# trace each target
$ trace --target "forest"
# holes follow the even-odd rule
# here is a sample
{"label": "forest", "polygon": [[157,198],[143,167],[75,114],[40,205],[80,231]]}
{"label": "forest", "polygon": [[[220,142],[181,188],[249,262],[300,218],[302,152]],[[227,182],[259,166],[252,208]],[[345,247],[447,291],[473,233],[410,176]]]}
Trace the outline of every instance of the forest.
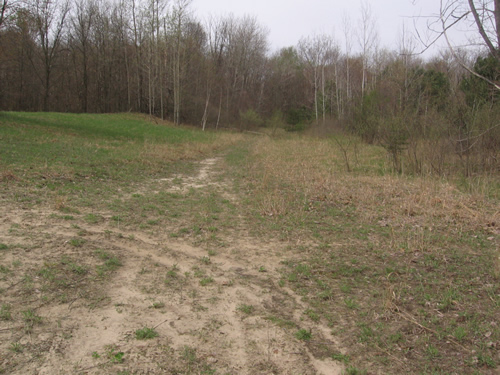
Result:
{"label": "forest", "polygon": [[[500,59],[498,49],[498,1],[441,1],[441,14],[435,23],[442,23],[441,37],[447,37],[446,30],[460,20],[479,35],[474,48],[452,48],[432,58],[423,58],[418,52],[423,48],[408,29],[401,32],[400,41],[393,49],[382,48],[377,38],[376,24],[370,7],[362,4],[359,14],[359,28],[348,22],[336,28],[342,30],[343,42],[328,34],[305,35],[295,46],[287,46],[275,52],[270,52],[267,29],[255,17],[230,15],[212,16],[202,20],[194,18],[191,0],[25,0],[3,0],[0,5],[0,111],[47,111],[81,113],[139,112],[181,124],[187,124],[207,129],[230,128],[250,130],[265,126],[275,131],[307,131],[322,136],[343,133],[351,134],[368,143],[381,145],[386,149],[395,171],[401,173],[446,175],[457,172],[467,176],[498,172],[500,152],[499,102]],[[356,157],[356,144],[343,144],[348,169],[349,160]]]}

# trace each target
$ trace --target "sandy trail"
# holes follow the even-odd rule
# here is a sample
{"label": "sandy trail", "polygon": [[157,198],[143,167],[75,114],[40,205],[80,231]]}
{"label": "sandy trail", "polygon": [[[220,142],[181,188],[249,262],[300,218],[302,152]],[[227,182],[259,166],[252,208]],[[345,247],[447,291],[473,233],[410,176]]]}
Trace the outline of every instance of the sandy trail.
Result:
{"label": "sandy trail", "polygon": [[[168,228],[151,232],[139,230],[128,231],[126,239],[109,236],[108,223],[92,224],[78,222],[79,230],[84,231],[86,244],[119,255],[122,265],[89,298],[83,287],[69,300],[43,302],[40,291],[36,289],[21,297],[30,301],[39,299],[37,311],[44,321],[27,334],[13,328],[20,320],[0,321],[1,365],[14,374],[310,374],[334,375],[342,373],[339,364],[323,356],[318,348],[324,346],[339,348],[329,328],[320,322],[313,322],[302,319],[306,307],[292,290],[279,286],[281,262],[288,244],[249,236],[243,221],[226,239],[228,245],[209,258],[206,249],[199,247],[188,238],[171,238]],[[90,265],[97,261],[82,250],[67,245],[76,231],[70,224],[53,219],[54,209],[25,210],[11,203],[7,203],[0,223],[0,242],[10,243],[23,242],[24,246],[2,255],[3,265],[23,258],[23,268],[35,268],[60,257],[61,253],[78,258]],[[154,188],[172,191],[213,188],[236,203],[239,197],[232,195],[229,183],[220,178],[221,159],[215,158],[200,162],[198,175],[176,177],[159,181]],[[3,281],[2,288],[6,302],[19,298],[21,291],[14,284],[22,281],[20,276]],[[135,331],[145,327],[154,328],[158,336],[149,340],[136,340]],[[293,334],[300,328],[310,329],[314,333],[312,342],[299,341]],[[21,353],[11,353],[8,346],[17,341],[25,347]],[[99,213],[105,218],[109,213]]]}

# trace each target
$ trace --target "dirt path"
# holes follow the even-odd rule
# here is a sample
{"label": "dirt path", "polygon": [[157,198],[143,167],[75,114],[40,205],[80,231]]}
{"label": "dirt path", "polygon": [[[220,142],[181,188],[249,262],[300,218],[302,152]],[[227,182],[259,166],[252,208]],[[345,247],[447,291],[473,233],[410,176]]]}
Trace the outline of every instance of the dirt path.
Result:
{"label": "dirt path", "polygon": [[[14,374],[335,374],[341,374],[341,367],[323,353],[325,347],[341,349],[327,326],[304,318],[305,304],[291,290],[279,286],[279,268],[288,248],[286,243],[254,237],[248,234],[244,222],[237,223],[234,230],[225,234],[226,246],[207,256],[206,248],[198,246],[189,238],[172,238],[169,227],[154,231],[128,230],[126,237],[111,235],[107,220],[92,224],[81,222],[77,225],[54,218],[55,209],[23,210],[22,206],[5,202],[5,210],[0,221],[0,243],[22,243],[22,246],[10,246],[13,250],[2,253],[2,264],[18,264],[18,275],[13,267],[0,283],[4,295],[2,303],[12,309],[12,318],[0,320],[0,365]],[[94,254],[116,254],[122,265],[110,274],[104,283],[93,284],[91,280],[74,278],[72,292],[65,299],[54,289],[52,294],[44,293],[41,279],[45,277],[51,264],[58,263],[62,254],[91,268],[104,261]],[[154,189],[182,192],[210,187],[236,204],[239,198],[233,194],[229,182],[220,178],[221,159],[207,159],[199,164],[199,173],[194,176],[177,176],[154,183]],[[21,298],[27,307],[34,304],[36,313],[43,318],[42,323],[34,325],[29,331],[20,329],[22,314],[26,328],[26,309],[13,303]],[[148,340],[137,340],[136,331],[145,327],[154,329],[158,336]],[[311,340],[299,340],[294,334],[300,329],[314,333]],[[75,230],[85,239],[85,247],[74,246]],[[30,288],[26,287],[26,273],[33,275]],[[138,187],[143,193],[151,186]],[[87,248],[99,249],[90,255]],[[109,218],[109,213],[101,212],[102,217]]]}

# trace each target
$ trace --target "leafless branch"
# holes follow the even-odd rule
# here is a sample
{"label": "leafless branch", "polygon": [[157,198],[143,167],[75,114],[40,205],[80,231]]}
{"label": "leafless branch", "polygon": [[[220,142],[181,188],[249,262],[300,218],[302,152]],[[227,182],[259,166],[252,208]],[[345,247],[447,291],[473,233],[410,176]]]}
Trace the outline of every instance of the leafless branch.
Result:
{"label": "leafless branch", "polygon": [[[448,35],[448,31],[450,27],[446,25],[445,12],[443,8],[443,1],[441,0],[440,17],[443,32],[441,33],[444,37],[449,49],[451,53],[460,65],[471,74],[483,80],[494,87],[500,91],[500,85],[487,78],[480,74],[475,71],[464,62],[457,54],[452,44]],[[463,18],[467,15],[463,14],[462,17]]]}
{"label": "leafless branch", "polygon": [[468,0],[469,5],[472,13],[474,17],[476,25],[481,36],[490,51],[490,53],[498,59],[500,59],[500,52],[493,44],[491,40],[488,36],[484,28],[484,27],[474,3],[473,0]]}

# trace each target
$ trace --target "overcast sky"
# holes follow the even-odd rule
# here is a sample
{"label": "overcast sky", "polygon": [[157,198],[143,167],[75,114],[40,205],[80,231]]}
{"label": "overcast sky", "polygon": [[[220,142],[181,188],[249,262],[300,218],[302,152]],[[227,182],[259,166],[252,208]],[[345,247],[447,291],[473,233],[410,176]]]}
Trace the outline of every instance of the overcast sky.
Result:
{"label": "overcast sky", "polygon": [[[269,39],[271,51],[288,46],[295,46],[301,37],[322,33],[333,34],[339,42],[343,42],[343,16],[348,15],[354,29],[358,26],[361,4],[361,0],[193,0],[192,7],[194,13],[202,22],[210,15],[216,16],[232,14],[236,16],[251,15],[256,16],[260,24],[269,30]],[[370,6],[377,23],[380,44],[393,50],[397,48],[399,36],[404,22],[410,32],[414,31],[413,21],[423,16],[439,14],[439,0],[365,0]],[[425,22],[420,24],[424,30]]]}

